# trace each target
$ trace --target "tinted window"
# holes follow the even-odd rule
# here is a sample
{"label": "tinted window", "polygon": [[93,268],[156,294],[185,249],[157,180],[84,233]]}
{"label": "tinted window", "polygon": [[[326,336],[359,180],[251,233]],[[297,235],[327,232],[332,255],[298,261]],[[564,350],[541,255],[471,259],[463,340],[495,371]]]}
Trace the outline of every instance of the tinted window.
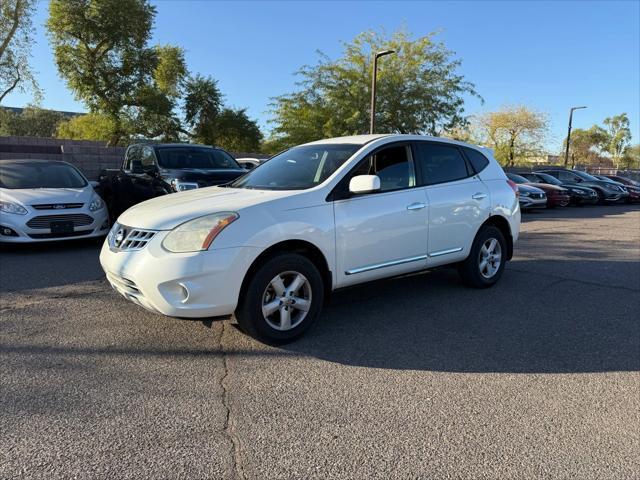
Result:
{"label": "tinted window", "polygon": [[554,185],[560,185],[563,183],[562,182],[553,176],[545,173],[535,173],[537,174],[532,174],[538,177],[540,179],[542,183],[546,183]]}
{"label": "tinted window", "polygon": [[415,186],[415,176],[407,154],[408,146],[397,146],[382,149],[364,159],[353,172],[350,178],[357,175],[377,175],[380,179],[381,186],[380,191],[390,191]]}
{"label": "tinted window", "polygon": [[63,163],[46,163],[42,162],[24,163],[0,163],[0,187],[10,189],[53,188],[84,188],[87,184],[85,178],[80,174],[78,170],[71,166]]}
{"label": "tinted window", "polygon": [[248,188],[274,190],[292,190],[307,189],[322,183],[350,158],[361,146],[349,144],[320,144],[295,147],[273,157],[266,162],[262,163],[245,175],[230,185],[233,188]]}
{"label": "tinted window", "polygon": [[563,181],[575,182],[578,177],[569,172],[563,171],[560,171],[556,172],[552,172],[551,174]]}
{"label": "tinted window", "polygon": [[235,169],[240,168],[236,161],[227,153],[219,149],[207,148],[177,147],[164,147],[157,149],[158,161],[161,167],[169,169]]}
{"label": "tinted window", "polygon": [[136,161],[140,162],[141,158],[141,147],[134,145],[129,148],[126,153],[126,159],[125,170],[131,170],[131,161]]}
{"label": "tinted window", "polygon": [[457,147],[445,145],[426,143],[416,143],[416,160],[420,167],[422,183],[429,185],[459,180],[467,177],[471,174],[468,171],[466,162]]}
{"label": "tinted window", "polygon": [[528,179],[520,175],[509,173],[507,173],[507,177],[514,182],[520,184],[529,183]]}
{"label": "tinted window", "polygon": [[155,157],[153,153],[153,151],[151,147],[143,147],[142,149],[141,162],[143,167],[151,167],[155,165]]}
{"label": "tinted window", "polygon": [[489,164],[489,160],[480,152],[472,148],[462,147],[475,172],[478,173],[482,171]]}

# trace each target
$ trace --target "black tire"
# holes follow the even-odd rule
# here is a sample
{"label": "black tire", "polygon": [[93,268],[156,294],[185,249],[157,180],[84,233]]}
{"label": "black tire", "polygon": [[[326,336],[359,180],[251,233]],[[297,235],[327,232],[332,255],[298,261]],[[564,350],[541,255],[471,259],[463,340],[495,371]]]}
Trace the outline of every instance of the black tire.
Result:
{"label": "black tire", "polygon": [[[464,284],[470,287],[477,288],[487,288],[493,286],[501,278],[507,258],[507,245],[504,237],[502,233],[497,227],[491,226],[486,226],[481,228],[475,238],[469,255],[466,260],[460,263],[458,267],[458,271]],[[500,246],[500,262],[495,272],[489,278],[482,273],[480,268],[481,264],[481,252],[483,245],[494,238]]]}
{"label": "black tire", "polygon": [[[283,344],[291,341],[298,337],[308,330],[317,320],[321,311],[324,299],[324,286],[322,276],[314,264],[307,258],[298,254],[281,253],[274,256],[261,265],[248,281],[235,313],[236,318],[240,327],[244,332],[260,341],[270,344]],[[292,272],[302,274],[308,283],[310,307],[303,319],[296,325],[292,316],[293,328],[286,330],[279,330],[271,326],[263,314],[263,301],[273,279],[277,276],[285,274],[285,272]],[[291,312],[300,313],[291,305]],[[279,312],[273,315],[279,317]]]}
{"label": "black tire", "polygon": [[598,196],[597,206],[598,205],[605,205],[605,198],[604,194],[601,190],[595,189],[594,189],[596,192]]}

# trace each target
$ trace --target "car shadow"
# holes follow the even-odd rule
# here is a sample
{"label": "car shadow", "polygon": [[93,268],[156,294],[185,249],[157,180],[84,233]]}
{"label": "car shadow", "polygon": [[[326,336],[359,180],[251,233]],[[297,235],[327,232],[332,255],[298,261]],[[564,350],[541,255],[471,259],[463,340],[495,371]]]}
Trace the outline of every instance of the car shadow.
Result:
{"label": "car shadow", "polygon": [[421,370],[472,373],[566,373],[640,370],[640,323],[636,320],[640,307],[640,290],[625,290],[622,296],[611,295],[615,290],[527,271],[527,261],[516,262],[505,273],[499,284],[488,290],[465,289],[454,270],[442,270],[389,280],[337,292],[314,330],[296,342],[282,348],[286,350],[345,365],[398,370]]}

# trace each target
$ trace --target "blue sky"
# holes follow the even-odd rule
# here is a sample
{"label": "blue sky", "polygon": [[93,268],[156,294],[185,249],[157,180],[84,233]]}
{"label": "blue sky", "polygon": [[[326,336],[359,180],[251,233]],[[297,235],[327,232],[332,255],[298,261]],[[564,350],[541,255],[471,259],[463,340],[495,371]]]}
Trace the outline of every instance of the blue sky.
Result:
{"label": "blue sky", "polygon": [[[269,98],[292,90],[296,79],[294,73],[299,67],[316,61],[318,48],[334,58],[341,54],[341,41],[348,41],[363,30],[385,28],[389,33],[404,26],[417,37],[433,31],[440,31],[439,39],[462,60],[461,73],[476,86],[486,103],[471,99],[466,104],[467,113],[474,114],[490,111],[506,104],[525,103],[549,115],[552,133],[547,147],[557,150],[565,134],[569,106],[588,105],[574,115],[574,127],[588,127],[613,114],[628,112],[635,142],[640,138],[640,1],[509,2],[505,1],[377,2],[268,2],[160,0],[153,3],[158,7],[153,42],[177,44],[185,48],[190,70],[215,77],[230,106],[243,107],[267,130]],[[40,1],[35,21],[37,42],[33,49],[33,64],[44,93],[43,107],[73,111],[84,110],[58,77],[43,24],[46,19],[48,2]],[[4,101],[9,106],[22,106],[31,100],[28,96],[13,94]]]}

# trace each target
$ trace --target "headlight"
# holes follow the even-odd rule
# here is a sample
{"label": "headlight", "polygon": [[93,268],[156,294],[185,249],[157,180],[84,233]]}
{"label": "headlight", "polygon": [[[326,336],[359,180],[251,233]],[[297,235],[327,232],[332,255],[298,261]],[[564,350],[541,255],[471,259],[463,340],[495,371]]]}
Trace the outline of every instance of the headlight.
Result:
{"label": "headlight", "polygon": [[16,203],[3,201],[0,201],[0,211],[13,214],[25,215],[29,212],[24,207]]}
{"label": "headlight", "polygon": [[98,195],[94,195],[93,199],[89,205],[89,211],[94,212],[103,208],[104,204],[102,200]]}
{"label": "headlight", "polygon": [[171,185],[174,191],[177,192],[185,191],[199,188],[198,184],[194,182],[183,182],[178,179],[174,179],[171,181]]}
{"label": "headlight", "polygon": [[528,197],[530,196],[530,192],[526,191],[520,191],[520,196]]}
{"label": "headlight", "polygon": [[220,232],[230,224],[239,218],[238,212],[221,212],[197,218],[184,223],[173,229],[163,240],[162,245],[166,250],[176,253],[181,253],[207,250],[213,241]]}

